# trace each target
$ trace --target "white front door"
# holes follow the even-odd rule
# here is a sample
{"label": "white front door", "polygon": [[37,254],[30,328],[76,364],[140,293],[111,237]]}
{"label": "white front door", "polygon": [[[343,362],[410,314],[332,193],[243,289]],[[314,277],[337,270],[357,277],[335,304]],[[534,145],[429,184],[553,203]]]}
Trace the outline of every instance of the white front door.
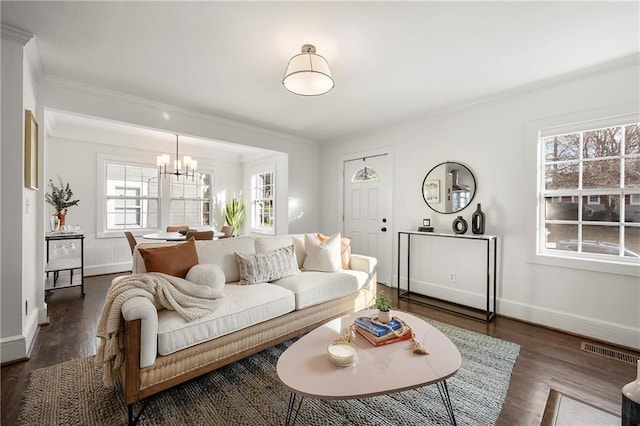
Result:
{"label": "white front door", "polygon": [[376,155],[345,160],[343,164],[343,235],[352,238],[352,252],[377,258],[377,281],[391,286],[392,244],[391,219],[392,205],[391,189],[392,185],[392,163],[391,155],[385,153]]}

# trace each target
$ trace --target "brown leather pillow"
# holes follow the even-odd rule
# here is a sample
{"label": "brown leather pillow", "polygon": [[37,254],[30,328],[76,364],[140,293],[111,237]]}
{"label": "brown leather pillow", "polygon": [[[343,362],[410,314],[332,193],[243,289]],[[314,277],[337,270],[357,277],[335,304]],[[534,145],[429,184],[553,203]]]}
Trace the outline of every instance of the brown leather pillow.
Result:
{"label": "brown leather pillow", "polygon": [[147,272],[159,272],[178,277],[185,278],[189,269],[198,263],[198,259],[194,240],[189,240],[183,243],[170,246],[144,249],[139,247],[139,251],[144,260]]}

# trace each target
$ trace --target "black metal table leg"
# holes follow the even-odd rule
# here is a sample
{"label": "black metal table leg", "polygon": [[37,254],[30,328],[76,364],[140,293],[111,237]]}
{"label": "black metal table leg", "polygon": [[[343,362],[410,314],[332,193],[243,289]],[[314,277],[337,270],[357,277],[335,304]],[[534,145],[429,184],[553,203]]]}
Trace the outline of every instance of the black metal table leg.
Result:
{"label": "black metal table leg", "polygon": [[444,381],[436,383],[439,391],[440,396],[444,404],[452,424],[452,425],[456,426],[457,424],[455,418],[453,409],[449,394],[447,384],[445,379]]}
{"label": "black metal table leg", "polygon": [[[295,392],[291,392],[288,405],[286,418],[285,422],[285,426],[294,425],[297,419],[298,414],[300,410],[304,397],[298,396]],[[296,400],[299,398],[298,402],[296,407]]]}

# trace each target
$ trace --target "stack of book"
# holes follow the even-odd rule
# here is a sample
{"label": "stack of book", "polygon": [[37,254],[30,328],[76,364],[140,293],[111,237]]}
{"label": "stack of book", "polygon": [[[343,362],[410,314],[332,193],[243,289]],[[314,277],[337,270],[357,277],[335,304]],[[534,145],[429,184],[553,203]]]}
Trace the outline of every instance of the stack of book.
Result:
{"label": "stack of book", "polygon": [[[356,319],[354,323],[354,330],[374,346],[381,346],[397,342],[411,339],[414,335],[410,327],[395,319],[390,322],[386,323],[388,327],[382,326],[373,322],[371,318],[363,317]],[[389,326],[393,331],[388,328]]]}

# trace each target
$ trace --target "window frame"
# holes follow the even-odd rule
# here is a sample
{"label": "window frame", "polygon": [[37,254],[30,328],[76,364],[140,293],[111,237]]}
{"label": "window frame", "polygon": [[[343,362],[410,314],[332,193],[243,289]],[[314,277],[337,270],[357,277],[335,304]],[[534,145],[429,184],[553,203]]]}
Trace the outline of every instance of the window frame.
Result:
{"label": "window frame", "polygon": [[[583,164],[594,161],[592,158],[585,158],[583,147],[583,133],[600,129],[640,123],[640,116],[636,114],[621,114],[602,119],[579,120],[567,125],[549,125],[551,120],[527,124],[528,143],[535,148],[536,180],[536,209],[534,234],[535,242],[535,253],[528,258],[532,262],[590,270],[603,271],[640,276],[637,266],[640,262],[640,258],[621,255],[625,247],[621,247],[618,255],[571,251],[546,248],[546,225],[552,223],[576,225],[578,230],[578,240],[582,241],[583,229],[590,226],[617,226],[619,233],[619,242],[623,241],[625,229],[640,227],[640,223],[625,221],[624,201],[618,203],[620,219],[612,222],[583,220],[581,210],[588,205],[593,205],[592,198],[610,195],[619,196],[619,200],[624,200],[625,196],[638,193],[640,188],[624,188],[624,160],[630,158],[640,158],[639,154],[625,154],[622,148],[616,157],[598,157],[597,160],[615,159],[621,162],[619,188],[582,188]],[[578,164],[579,181],[576,189],[557,189],[549,190],[545,189],[546,161],[543,139],[548,136],[580,132],[579,159],[568,161]],[[576,219],[568,221],[545,219],[546,199],[559,199],[569,197],[577,201],[578,211]],[[556,165],[563,162],[557,160]],[[529,158],[532,154],[528,149]]]}
{"label": "window frame", "polygon": [[[266,168],[264,169],[257,169],[252,172],[250,176],[250,216],[251,214],[250,224],[251,232],[264,234],[275,235],[276,215],[276,173],[275,168]],[[257,203],[266,200],[270,200],[272,210],[271,215],[271,226],[264,226],[265,221],[260,221],[260,224],[257,224],[256,219],[258,215],[256,207]],[[265,197],[260,198],[256,197],[258,189],[257,176],[266,175],[270,174],[270,184],[271,190],[270,197],[264,198]],[[261,194],[264,195],[264,189]]]}
{"label": "window frame", "polygon": [[[172,222],[171,218],[173,215],[173,201],[182,201],[186,203],[188,201],[193,201],[204,204],[208,202],[209,209],[207,213],[209,217],[209,224],[198,224],[190,223],[187,221],[175,221],[183,225],[187,225],[194,228],[201,227],[212,227],[213,215],[213,209],[212,211],[213,201],[212,195],[213,193],[213,171],[199,170],[194,172],[202,176],[209,176],[209,197],[176,197],[172,196],[172,188],[173,184],[172,180],[175,179],[182,181],[182,187],[184,191],[184,184],[193,178],[183,176],[177,177],[174,175],[169,175],[167,181],[167,195],[168,203],[167,207],[169,222]],[[201,208],[199,214],[201,218],[204,214],[204,208]]]}
{"label": "window frame", "polygon": [[[126,225],[121,229],[107,229],[108,223],[107,216],[108,200],[114,196],[108,196],[107,168],[108,164],[114,164],[123,166],[147,168],[157,170],[156,166],[143,160],[135,159],[125,159],[119,156],[98,154],[97,159],[97,165],[96,169],[100,171],[97,176],[96,195],[96,203],[97,207],[96,216],[96,238],[118,238],[122,237],[125,231],[132,231],[136,233],[141,233],[154,232],[158,230],[158,226],[150,227],[126,227]],[[136,197],[126,196],[117,199],[128,200],[156,200],[157,208],[156,223],[160,225],[162,217],[162,197],[161,190],[162,186],[161,179],[158,172],[158,194],[154,197],[146,196]]]}

